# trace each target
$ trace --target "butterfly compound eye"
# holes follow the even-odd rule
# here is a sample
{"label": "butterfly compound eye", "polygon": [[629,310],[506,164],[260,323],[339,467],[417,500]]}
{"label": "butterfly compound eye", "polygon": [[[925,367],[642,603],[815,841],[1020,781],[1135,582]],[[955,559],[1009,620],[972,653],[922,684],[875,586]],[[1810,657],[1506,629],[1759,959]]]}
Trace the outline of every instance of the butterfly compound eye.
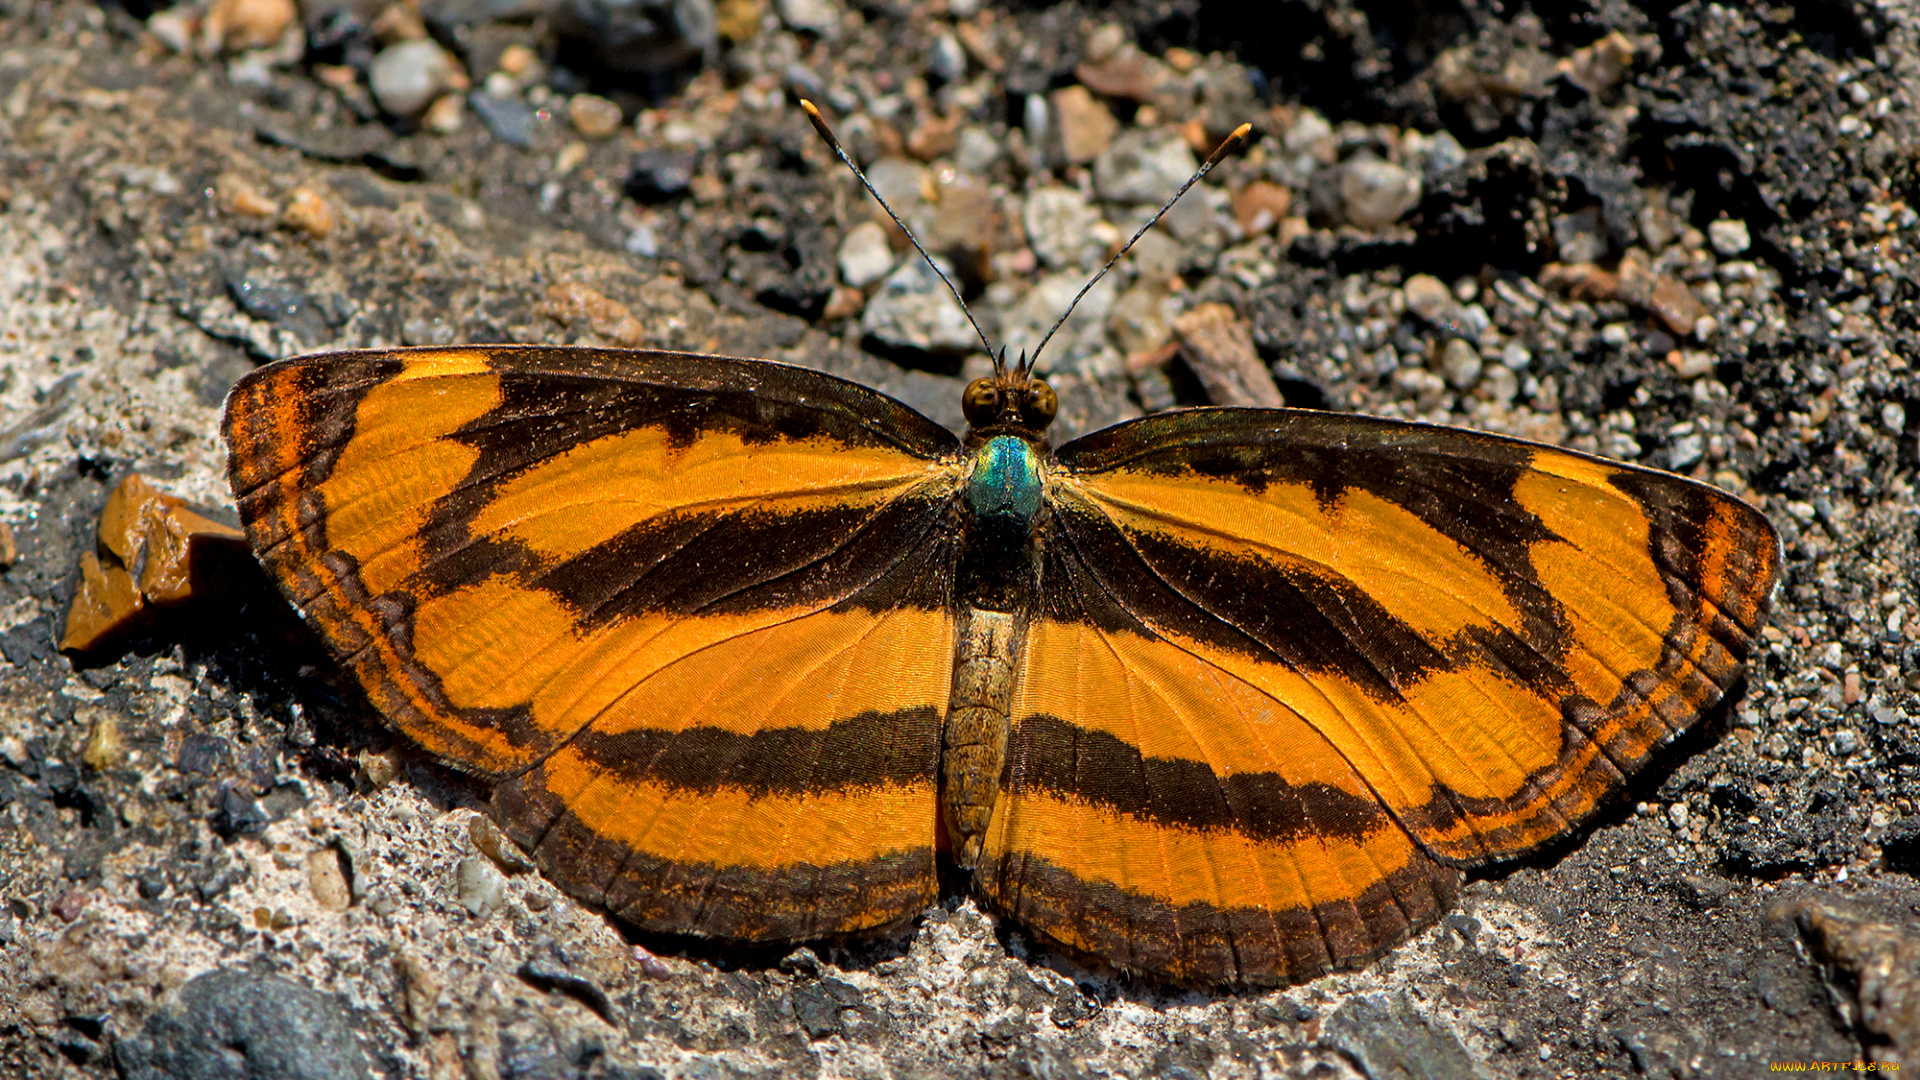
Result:
{"label": "butterfly compound eye", "polygon": [[980,426],[996,421],[1001,408],[1001,396],[999,388],[992,379],[977,379],[970,383],[964,392],[962,401],[963,415],[970,425]]}
{"label": "butterfly compound eye", "polygon": [[1034,381],[1029,383],[1022,397],[1020,410],[1022,419],[1028,426],[1042,430],[1051,423],[1057,412],[1057,396],[1051,387],[1044,382]]}

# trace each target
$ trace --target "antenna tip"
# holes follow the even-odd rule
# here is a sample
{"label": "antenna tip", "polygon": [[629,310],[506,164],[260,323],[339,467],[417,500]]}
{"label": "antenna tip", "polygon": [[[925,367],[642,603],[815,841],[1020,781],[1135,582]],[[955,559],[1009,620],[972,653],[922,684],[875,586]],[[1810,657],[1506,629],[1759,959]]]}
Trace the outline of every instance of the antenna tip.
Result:
{"label": "antenna tip", "polygon": [[801,98],[798,103],[801,108],[811,117],[818,118],[820,114],[816,106],[809,99]]}
{"label": "antenna tip", "polygon": [[[1251,123],[1243,123],[1235,129],[1229,137],[1228,142],[1237,142],[1245,139],[1251,134],[1252,128]],[[810,104],[807,107],[811,108]]]}

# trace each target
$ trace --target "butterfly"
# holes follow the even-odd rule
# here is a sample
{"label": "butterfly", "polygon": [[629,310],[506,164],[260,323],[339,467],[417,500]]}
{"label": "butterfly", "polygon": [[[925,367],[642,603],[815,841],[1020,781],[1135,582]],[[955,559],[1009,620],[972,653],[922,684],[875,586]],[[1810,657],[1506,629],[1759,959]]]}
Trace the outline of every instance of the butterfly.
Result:
{"label": "butterfly", "polygon": [[443,761],[492,782],[492,815],[560,887],[644,930],[748,942],[790,942],[892,928],[934,903],[949,865],[994,909],[1067,950],[1179,983],[1281,985],[1365,963],[1436,919],[1452,904],[1464,870],[1521,856],[1571,832],[1739,681],[1779,573],[1779,541],[1763,514],[1723,491],[1685,478],[1563,449],[1447,427],[1294,409],[1201,408],[1147,416],[1051,446],[1057,398],[1024,357],[965,387],[963,436],[858,383],[767,360],[580,347],[479,346],[346,352],[281,360],[242,377],[225,406],[231,484],[254,553],[391,725]]}
{"label": "butterfly", "polygon": [[1451,903],[1462,870],[1516,857],[1569,832],[1739,680],[1779,570],[1777,537],[1762,514],[1722,491],[1684,478],[1562,449],[1445,427],[1292,409],[1202,408],[1138,418],[1051,448],[1055,394],[1022,365],[966,387],[964,438],[876,391],[823,373],[767,361],[656,351],[490,346],[351,352],[281,360],[240,379],[225,408],[232,484],[251,545],[264,565],[392,725],[437,757],[493,782],[492,813],[559,886],[643,929],[744,941],[795,941],[895,926],[935,901],[944,858],[994,907],[1041,936],[1125,968],[1195,983],[1281,985],[1365,962],[1437,918]]}

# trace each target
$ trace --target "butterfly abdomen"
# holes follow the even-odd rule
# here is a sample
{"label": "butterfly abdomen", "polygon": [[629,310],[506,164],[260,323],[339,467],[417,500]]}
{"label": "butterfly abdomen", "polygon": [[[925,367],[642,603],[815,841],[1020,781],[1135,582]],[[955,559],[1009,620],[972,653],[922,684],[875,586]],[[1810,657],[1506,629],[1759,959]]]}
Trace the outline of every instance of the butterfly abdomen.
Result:
{"label": "butterfly abdomen", "polygon": [[1040,457],[1031,442],[1004,434],[989,440],[975,451],[965,489],[967,540],[959,565],[953,678],[943,737],[941,799],[942,815],[957,865],[970,870],[977,862],[997,798],[1006,761],[1012,699],[1016,687],[1031,598],[1037,594],[1039,562],[1033,542],[1044,504]]}

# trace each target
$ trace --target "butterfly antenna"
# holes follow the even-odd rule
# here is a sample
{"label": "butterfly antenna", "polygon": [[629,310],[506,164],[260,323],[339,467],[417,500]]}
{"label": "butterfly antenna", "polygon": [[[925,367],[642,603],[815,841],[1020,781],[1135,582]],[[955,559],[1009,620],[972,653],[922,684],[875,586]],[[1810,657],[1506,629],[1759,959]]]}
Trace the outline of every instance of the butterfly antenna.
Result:
{"label": "butterfly antenna", "polygon": [[1157,212],[1140,227],[1120,250],[1081,288],[1065,311],[1033,350],[1028,361],[1030,366],[1035,362],[1053,335],[1064,325],[1082,299],[1179,200],[1229,154],[1238,149],[1250,136],[1252,125],[1244,122],[1230,134],[1212,153],[1198,169],[1166,202]]}
{"label": "butterfly antenna", "polygon": [[[994,351],[991,343],[965,303],[957,287],[939,268],[906,224],[881,195],[850,156],[831,131],[817,107],[809,100],[801,99],[799,103],[817,132],[897,225],[926,263],[947,287],[982,343],[989,357],[993,357]],[[995,363],[998,370],[1003,364],[1003,357]]]}

